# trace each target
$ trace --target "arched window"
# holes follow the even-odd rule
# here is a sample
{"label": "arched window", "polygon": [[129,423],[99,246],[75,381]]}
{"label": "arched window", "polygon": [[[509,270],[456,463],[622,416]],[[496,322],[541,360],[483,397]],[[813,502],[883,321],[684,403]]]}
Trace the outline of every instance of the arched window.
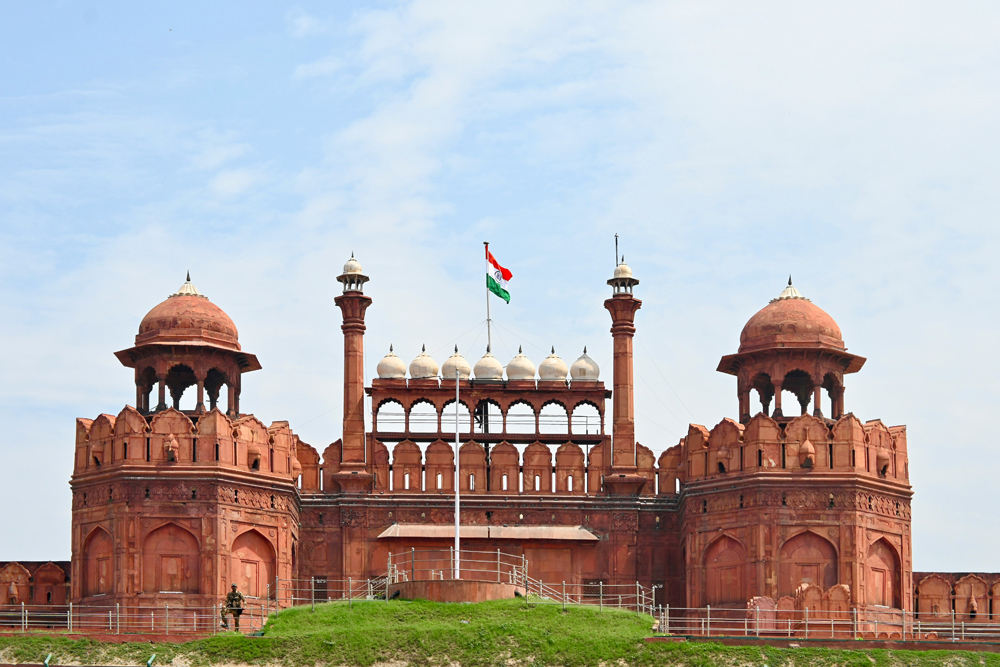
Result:
{"label": "arched window", "polygon": [[548,403],[540,410],[539,425],[539,433],[548,434],[560,434],[569,433],[569,424],[568,415],[565,407],[557,403]]}
{"label": "arched window", "polygon": [[405,415],[403,405],[396,401],[391,400],[382,403],[376,410],[374,430],[380,432],[391,432],[400,433],[404,431],[405,419]]}
{"label": "arched window", "polygon": [[534,409],[529,405],[521,401],[510,406],[506,415],[506,432],[513,434],[531,434],[535,433],[536,426]]}
{"label": "arched window", "polygon": [[[456,431],[456,408],[455,401],[452,400],[444,405],[441,416],[441,429],[443,433],[449,433],[454,434]],[[471,430],[471,425],[469,409],[464,403],[459,402],[458,407],[458,433],[469,433]]]}
{"label": "arched window", "polygon": [[419,433],[434,433],[438,431],[438,414],[434,405],[427,401],[422,400],[417,402],[410,408],[409,419],[409,428],[410,432]]}
{"label": "arched window", "polygon": [[573,409],[571,422],[572,434],[599,435],[602,431],[602,425],[600,413],[596,407],[588,403],[580,403]]}

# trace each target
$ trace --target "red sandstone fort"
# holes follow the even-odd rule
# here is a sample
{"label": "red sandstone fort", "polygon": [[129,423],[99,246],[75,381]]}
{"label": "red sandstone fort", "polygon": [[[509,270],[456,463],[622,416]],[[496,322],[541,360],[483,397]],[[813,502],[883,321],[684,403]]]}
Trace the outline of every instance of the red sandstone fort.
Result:
{"label": "red sandstone fort", "polygon": [[[8,563],[0,571],[3,603],[199,607],[215,606],[234,582],[251,598],[281,598],[282,581],[362,581],[386,575],[389,554],[450,548],[454,528],[455,414],[458,410],[463,548],[521,556],[530,577],[584,591],[624,584],[654,587],[657,603],[677,607],[744,607],[749,603],[781,609],[910,611],[928,619],[952,615],[968,622],[1000,616],[1000,575],[915,575],[912,571],[910,497],[906,428],[860,418],[846,408],[845,378],[863,368],[865,358],[850,354],[835,320],[790,285],[744,324],[736,353],[723,356],[716,370],[734,376],[737,412],[710,428],[692,423],[685,437],[658,456],[635,440],[632,343],[641,302],[632,292],[639,282],[625,263],[616,266],[604,306],[610,314],[614,356],[610,388],[586,352],[569,366],[553,353],[536,366],[520,352],[505,367],[489,352],[472,366],[457,352],[441,365],[424,352],[407,365],[391,351],[377,364],[378,377],[365,386],[364,349],[367,277],[352,256],[339,279],[344,342],[343,433],[321,452],[298,438],[286,421],[264,424],[240,404],[243,374],[262,369],[256,357],[241,348],[234,322],[189,281],[142,318],[133,346],[115,354],[123,365],[134,370],[135,406],[77,422],[72,494],[71,563]],[[195,409],[179,410],[184,392],[196,392]],[[370,397],[372,430],[366,430],[365,396]],[[753,391],[763,410],[751,415]]]}

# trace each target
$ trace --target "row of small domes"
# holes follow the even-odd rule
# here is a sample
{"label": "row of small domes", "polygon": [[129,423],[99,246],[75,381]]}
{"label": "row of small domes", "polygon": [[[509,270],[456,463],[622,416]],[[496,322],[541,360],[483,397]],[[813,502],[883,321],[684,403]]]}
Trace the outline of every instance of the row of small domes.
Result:
{"label": "row of small domes", "polygon": [[[472,368],[455,346],[455,353],[446,360],[440,369],[440,376],[446,379],[453,379],[457,372],[460,379],[469,379],[473,373],[476,380],[503,380],[506,369],[507,380],[534,380],[536,373],[535,365],[525,356],[520,347],[518,353],[505,367],[493,356],[488,348],[486,353]],[[599,366],[587,355],[585,347],[582,355],[569,367],[554,351],[554,346],[551,353],[538,367],[538,378],[543,381],[565,381],[569,375],[573,381],[597,381],[599,377]],[[410,379],[422,379],[437,378],[439,374],[438,364],[426,351],[425,345],[421,353],[409,365]],[[408,369],[402,359],[395,354],[390,345],[390,352],[378,363],[377,370],[379,379],[404,379]]]}

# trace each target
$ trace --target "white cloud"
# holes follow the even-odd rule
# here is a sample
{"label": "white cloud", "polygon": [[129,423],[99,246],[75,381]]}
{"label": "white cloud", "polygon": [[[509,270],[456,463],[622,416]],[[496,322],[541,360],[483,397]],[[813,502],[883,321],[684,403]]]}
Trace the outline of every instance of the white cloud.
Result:
{"label": "white cloud", "polygon": [[209,183],[209,187],[214,193],[223,197],[231,197],[245,193],[252,187],[259,184],[262,180],[261,173],[248,169],[233,169],[219,172]]}
{"label": "white cloud", "polygon": [[294,79],[306,79],[324,76],[335,73],[342,68],[342,61],[338,58],[331,55],[310,63],[297,65],[294,70],[293,75]]}
{"label": "white cloud", "polygon": [[300,38],[324,33],[327,29],[323,22],[315,17],[305,14],[299,8],[290,12],[286,16],[286,20],[290,33],[295,37]]}

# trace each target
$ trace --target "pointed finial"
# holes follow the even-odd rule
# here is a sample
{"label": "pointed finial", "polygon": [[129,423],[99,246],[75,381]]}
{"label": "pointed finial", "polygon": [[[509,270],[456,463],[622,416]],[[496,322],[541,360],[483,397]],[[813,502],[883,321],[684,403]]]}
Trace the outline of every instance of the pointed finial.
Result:
{"label": "pointed finial", "polygon": [[519,345],[519,354],[523,354],[522,348],[523,347]]}
{"label": "pointed finial", "polygon": [[354,258],[354,254],[352,250],[351,255],[352,260]]}
{"label": "pointed finial", "polygon": [[189,270],[187,271],[186,280],[187,282],[191,282],[190,272]]}
{"label": "pointed finial", "polygon": [[788,284],[790,287],[792,284],[792,279],[791,275],[789,275]]}
{"label": "pointed finial", "polygon": [[422,346],[422,352],[425,352],[426,350],[426,346],[424,343]]}
{"label": "pointed finial", "polygon": [[486,353],[489,354],[491,353],[491,347],[488,343],[486,350]]}
{"label": "pointed finial", "polygon": [[583,352],[586,356],[587,352],[587,348],[588,347],[584,346],[583,351]]}
{"label": "pointed finial", "polygon": [[390,344],[390,353],[394,352],[393,351],[393,346],[394,345]]}
{"label": "pointed finial", "polygon": [[551,349],[551,354],[555,354],[554,350],[554,346],[552,346]]}
{"label": "pointed finial", "polygon": [[454,348],[455,355],[456,354],[458,354],[458,348],[457,343]]}

